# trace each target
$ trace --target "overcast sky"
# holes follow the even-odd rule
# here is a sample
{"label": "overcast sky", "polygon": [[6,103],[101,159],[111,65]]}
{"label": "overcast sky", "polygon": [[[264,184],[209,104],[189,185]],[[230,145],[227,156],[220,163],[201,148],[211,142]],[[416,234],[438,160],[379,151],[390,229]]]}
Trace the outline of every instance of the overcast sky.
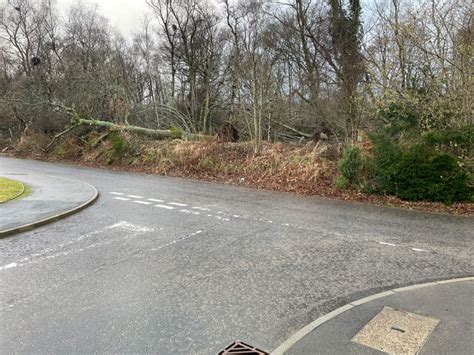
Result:
{"label": "overcast sky", "polygon": [[[135,32],[139,30],[141,20],[147,13],[152,15],[152,11],[145,1],[146,0],[81,0],[86,3],[94,3],[99,5],[100,12],[107,18],[109,19],[111,25],[115,26],[126,37],[128,37]],[[58,7],[64,15],[71,4],[79,2],[77,0],[56,0]],[[362,0],[363,9],[372,0]],[[217,4],[218,0],[208,0]]]}
{"label": "overcast sky", "polygon": [[[148,6],[146,4],[145,0],[83,0],[83,2],[95,3],[99,5],[100,12],[107,18],[108,18],[111,24],[119,29],[125,37],[136,31],[136,27],[139,26],[141,18],[148,12],[151,13]],[[59,9],[64,13],[73,3],[77,3],[77,0],[56,0]]]}

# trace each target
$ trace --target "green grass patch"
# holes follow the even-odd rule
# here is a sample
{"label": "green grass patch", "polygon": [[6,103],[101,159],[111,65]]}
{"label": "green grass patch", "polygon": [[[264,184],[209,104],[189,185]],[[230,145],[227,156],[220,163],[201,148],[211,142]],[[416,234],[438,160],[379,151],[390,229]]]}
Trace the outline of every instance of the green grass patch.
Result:
{"label": "green grass patch", "polygon": [[25,188],[25,192],[23,186],[20,182],[0,177],[0,203],[3,203],[16,198],[19,197],[25,193],[26,189],[26,186]]}

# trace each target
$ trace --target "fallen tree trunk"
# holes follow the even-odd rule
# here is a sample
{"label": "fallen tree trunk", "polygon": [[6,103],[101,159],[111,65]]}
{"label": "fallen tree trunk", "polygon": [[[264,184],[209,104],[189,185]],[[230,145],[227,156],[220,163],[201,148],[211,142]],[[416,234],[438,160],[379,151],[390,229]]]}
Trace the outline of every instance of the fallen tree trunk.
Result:
{"label": "fallen tree trunk", "polygon": [[131,125],[121,125],[106,121],[91,119],[75,118],[73,123],[77,126],[83,126],[85,125],[99,127],[104,127],[117,131],[134,132],[139,133],[155,138],[163,139],[164,138],[178,138],[197,139],[203,135],[200,135],[184,132],[178,129],[174,130],[167,130],[153,129],[147,128]]}
{"label": "fallen tree trunk", "polygon": [[214,137],[201,134],[196,134],[183,131],[180,129],[171,129],[167,130],[146,128],[127,124],[118,124],[111,122],[94,119],[87,119],[81,118],[73,108],[61,107],[63,109],[71,116],[71,125],[66,129],[55,136],[45,149],[47,151],[60,137],[77,128],[83,126],[105,127],[112,131],[132,132],[145,135],[153,138],[160,139],[172,138],[177,139],[202,140],[212,139]]}
{"label": "fallen tree trunk", "polygon": [[308,138],[312,138],[313,135],[312,134],[308,134],[300,131],[294,128],[280,122],[276,122],[280,125],[294,132],[303,137]]}

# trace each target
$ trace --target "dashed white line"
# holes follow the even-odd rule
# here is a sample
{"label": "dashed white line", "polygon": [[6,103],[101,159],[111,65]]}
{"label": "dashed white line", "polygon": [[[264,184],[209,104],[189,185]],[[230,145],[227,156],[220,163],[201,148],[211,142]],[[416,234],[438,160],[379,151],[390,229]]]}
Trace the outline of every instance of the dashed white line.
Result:
{"label": "dashed white line", "polygon": [[169,202],[170,205],[178,206],[181,207],[185,207],[189,205],[186,204],[174,202]]}
{"label": "dashed white line", "polygon": [[173,207],[165,205],[158,204],[154,206],[157,207],[166,209],[171,210],[176,209]]}
{"label": "dashed white line", "polygon": [[133,198],[139,199],[143,199],[144,197],[136,195],[127,195],[128,197]]}
{"label": "dashed white line", "polygon": [[114,197],[114,199],[124,201],[130,201],[130,199],[128,198],[118,197]]}
{"label": "dashed white line", "polygon": [[421,252],[428,252],[428,250],[421,249],[417,248],[410,248],[414,251]]}
{"label": "dashed white line", "polygon": [[161,203],[165,202],[164,201],[159,199],[149,198],[148,201],[156,202]]}
{"label": "dashed white line", "polygon": [[109,192],[109,194],[118,195],[124,195],[124,193],[118,192]]}
{"label": "dashed white line", "polygon": [[18,265],[19,264],[12,262],[14,263],[7,264],[9,265],[2,266],[0,267],[0,271],[8,269],[17,267]]}
{"label": "dashed white line", "polygon": [[382,245],[392,246],[396,246],[396,244],[384,242],[377,242]]}
{"label": "dashed white line", "polygon": [[187,213],[189,214],[200,215],[200,212],[187,210],[188,209],[181,209],[183,210],[179,210],[179,212]]}
{"label": "dashed white line", "polygon": [[191,208],[194,209],[195,209],[203,211],[210,211],[210,210],[209,208],[205,208],[196,206]]}
{"label": "dashed white line", "polygon": [[149,202],[136,200],[135,201],[131,201],[134,203],[146,205],[149,205],[153,203]]}

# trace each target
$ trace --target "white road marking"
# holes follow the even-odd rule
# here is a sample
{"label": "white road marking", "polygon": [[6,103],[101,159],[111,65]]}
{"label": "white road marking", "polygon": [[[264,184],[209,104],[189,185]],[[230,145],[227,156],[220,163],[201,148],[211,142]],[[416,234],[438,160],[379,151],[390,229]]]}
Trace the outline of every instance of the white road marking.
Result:
{"label": "white road marking", "polygon": [[133,202],[134,203],[146,205],[149,205],[153,203],[144,201],[135,200],[131,202]]}
{"label": "white road marking", "polygon": [[203,211],[210,211],[210,210],[209,208],[205,208],[196,206],[191,208]]}
{"label": "white road marking", "polygon": [[188,209],[181,209],[183,210],[179,210],[179,212],[187,213],[189,214],[200,215],[200,212],[187,210]]}
{"label": "white road marking", "polygon": [[125,221],[121,221],[112,225],[105,227],[100,230],[85,234],[80,236],[76,239],[68,242],[60,244],[55,249],[48,248],[39,253],[31,254],[31,256],[23,258],[17,262],[13,262],[7,265],[0,266],[0,271],[23,266],[34,264],[47,260],[53,259],[60,256],[64,256],[81,252],[96,247],[104,246],[112,243],[118,241],[118,239],[110,239],[91,244],[82,248],[67,250],[69,251],[60,251],[60,249],[69,246],[87,238],[89,238],[102,233],[106,230],[120,228],[134,233],[125,236],[126,239],[132,236],[143,234],[149,232],[155,231],[156,228],[141,227]]}
{"label": "white road marking", "polygon": [[118,197],[114,197],[114,199],[124,201],[130,201],[130,199],[128,198]]}
{"label": "white road marking", "polygon": [[410,248],[414,251],[421,252],[428,252],[428,250],[421,249],[417,248]]}
{"label": "white road marking", "polygon": [[126,195],[129,197],[139,199],[143,199],[144,197],[136,195]]}
{"label": "white road marking", "polygon": [[175,208],[173,207],[164,205],[158,204],[154,206],[157,207],[166,209],[171,210]]}
{"label": "white road marking", "polygon": [[204,231],[203,230],[199,230],[186,236],[169,242],[160,246],[159,247],[150,249],[152,251],[157,251],[164,248],[185,240],[191,238],[200,234]]}
{"label": "white road marking", "polygon": [[155,228],[144,227],[138,226],[128,222],[124,221],[119,222],[105,228],[107,230],[111,229],[120,228],[131,231],[136,232],[142,233],[151,232],[155,230]]}
{"label": "white road marking", "polygon": [[169,202],[170,205],[176,205],[174,206],[185,207],[189,205],[186,204],[174,202]]}
{"label": "white road marking", "polygon": [[7,265],[3,266],[0,267],[0,271],[8,269],[17,267],[18,265],[18,264],[14,262]]}
{"label": "white road marking", "polygon": [[384,242],[377,242],[382,245],[392,246],[396,246],[396,244]]}
{"label": "white road marking", "polygon": [[109,192],[109,194],[118,195],[124,195],[124,193],[118,192]]}
{"label": "white road marking", "polygon": [[156,202],[163,203],[164,201],[159,199],[149,198],[148,201]]}

